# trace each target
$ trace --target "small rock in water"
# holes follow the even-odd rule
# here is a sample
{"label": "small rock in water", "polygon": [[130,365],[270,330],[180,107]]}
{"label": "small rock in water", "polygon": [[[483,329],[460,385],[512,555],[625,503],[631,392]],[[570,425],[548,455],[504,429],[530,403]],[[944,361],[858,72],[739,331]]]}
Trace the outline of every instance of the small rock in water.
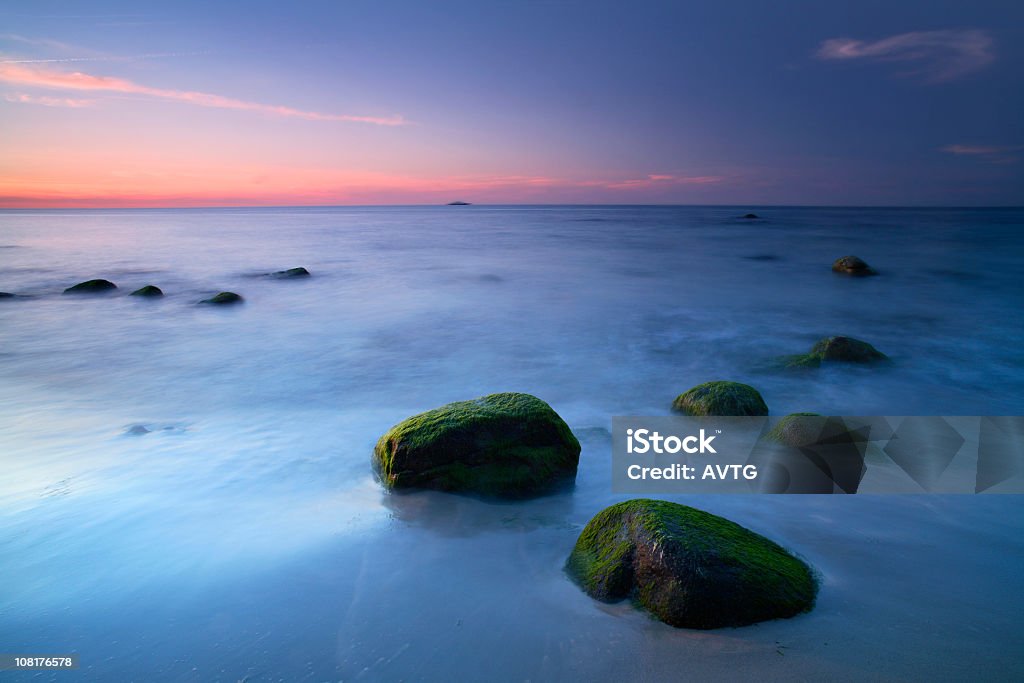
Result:
{"label": "small rock in water", "polygon": [[244,299],[241,296],[233,292],[221,292],[213,297],[200,301],[199,304],[223,305],[243,303]]}
{"label": "small rock in water", "polygon": [[808,353],[786,358],[784,363],[787,368],[817,368],[824,362],[839,362],[865,364],[881,362],[890,360],[887,356],[868,343],[854,338],[842,336],[836,336],[823,339],[817,342]]}
{"label": "small rock in water", "polygon": [[63,294],[76,293],[94,293],[110,291],[117,288],[116,284],[104,279],[92,279],[69,287],[64,290]]}
{"label": "small rock in water", "polygon": [[11,293],[5,292],[0,292],[0,298],[13,298],[15,295]]}
{"label": "small rock in water", "polygon": [[864,261],[858,257],[853,255],[849,255],[836,259],[832,265],[833,272],[852,275],[876,275],[877,271],[872,268]]}
{"label": "small rock in water", "polygon": [[567,573],[593,598],[610,603],[630,599],[662,621],[675,627],[701,629],[743,626],[767,620],[793,617],[814,607],[818,584],[810,567],[776,543],[729,520],[691,507],[661,500],[635,499],[605,508],[585,526],[566,564]]}
{"label": "small rock in water", "polygon": [[303,277],[309,277],[310,273],[305,267],[297,267],[271,273],[271,276],[277,278],[281,279]]}
{"label": "small rock in water", "polygon": [[673,410],[690,416],[768,416],[768,408],[758,391],[749,385],[730,381],[712,381],[695,386],[675,399],[672,406]]}
{"label": "small rock in water", "polygon": [[159,287],[152,285],[147,285],[130,293],[131,296],[150,297],[161,297],[164,295],[162,291]]}
{"label": "small rock in water", "polygon": [[757,219],[760,217],[759,216],[753,213],[748,213],[741,217],[747,219]]}
{"label": "small rock in water", "polygon": [[136,424],[128,428],[125,433],[129,435],[138,436],[144,435],[150,433],[151,430],[145,426],[140,424]]}

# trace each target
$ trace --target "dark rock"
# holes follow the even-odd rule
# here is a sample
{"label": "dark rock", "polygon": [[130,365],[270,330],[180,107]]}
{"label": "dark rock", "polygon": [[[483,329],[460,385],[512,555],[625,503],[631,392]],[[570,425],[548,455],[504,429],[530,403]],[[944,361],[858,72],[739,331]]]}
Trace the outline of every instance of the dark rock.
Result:
{"label": "dark rock", "polygon": [[567,562],[566,571],[590,596],[609,603],[629,598],[667,624],[684,628],[707,629],[747,625],[771,619],[792,617],[813,608],[818,584],[809,566],[774,542],[728,520],[694,508],[661,500],[637,499],[613,505],[596,515],[584,528]]}
{"label": "dark rock", "polygon": [[16,296],[12,293],[4,292],[0,292],[0,299],[5,298],[13,298]]}
{"label": "dark rock", "polygon": [[310,276],[310,272],[305,267],[297,267],[271,273],[271,276],[280,279],[308,277]]}
{"label": "dark rock", "polygon": [[873,269],[864,261],[857,256],[849,255],[836,259],[832,265],[833,272],[845,274],[862,276],[867,275],[875,275],[878,273]]}
{"label": "dark rock", "polygon": [[881,362],[890,360],[887,356],[868,343],[854,338],[842,336],[836,336],[820,340],[812,347],[809,353],[790,357],[784,359],[784,365],[788,368],[815,368],[820,366],[822,362],[842,362],[863,364]]}
{"label": "dark rock", "polygon": [[130,293],[132,296],[149,297],[161,297],[164,295],[161,289],[153,285],[147,285]]}
{"label": "dark rock", "polygon": [[454,202],[450,202],[446,205],[451,206],[467,206],[471,205],[470,203],[462,201],[452,201]]}
{"label": "dark rock", "polygon": [[741,217],[747,219],[757,219],[760,217],[757,215],[752,213],[748,213]]}
{"label": "dark rock", "polygon": [[223,305],[243,303],[244,299],[239,295],[232,292],[221,292],[211,298],[205,299],[199,302],[201,304]]}
{"label": "dark rock", "polygon": [[758,391],[749,385],[728,381],[712,381],[695,386],[675,399],[672,406],[673,410],[692,416],[768,416],[768,408]]}
{"label": "dark rock", "polygon": [[151,430],[145,426],[140,424],[136,424],[126,429],[125,433],[128,435],[137,436],[141,436],[150,433]]}
{"label": "dark rock", "polygon": [[76,293],[96,293],[109,291],[117,288],[116,284],[104,279],[94,279],[88,281],[82,282],[75,285],[64,290],[63,294]]}
{"label": "dark rock", "polygon": [[392,427],[377,443],[373,455],[374,470],[386,488],[391,489],[427,488],[445,491],[474,493],[501,498],[522,498],[546,493],[575,479],[581,447],[578,441],[561,417],[545,402],[531,395],[519,393],[501,393],[449,404],[409,418]]}

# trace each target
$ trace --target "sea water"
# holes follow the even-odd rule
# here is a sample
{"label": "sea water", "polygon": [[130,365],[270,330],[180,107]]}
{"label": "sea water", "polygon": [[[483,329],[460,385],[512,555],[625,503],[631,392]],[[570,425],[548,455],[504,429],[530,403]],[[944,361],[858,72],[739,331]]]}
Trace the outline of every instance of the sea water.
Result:
{"label": "sea water", "polygon": [[[818,604],[810,614],[745,628],[703,632],[673,629],[624,604],[595,603],[566,578],[562,567],[584,523],[621,497],[611,494],[610,422],[613,415],[663,415],[676,395],[700,382],[727,378],[757,386],[775,416],[798,411],[859,415],[1020,415],[1024,409],[1024,286],[1024,210],[756,208],[759,220],[740,219],[748,207],[470,207],[0,211],[0,290],[19,295],[0,303],[0,652],[80,655],[78,673],[22,674],[26,680],[578,680],[783,678],[922,680],[1023,677],[1024,501],[1018,496],[680,496],[672,498],[720,514],[774,539],[807,559],[822,575]],[[565,418],[583,445],[576,488],[561,494],[510,505],[432,492],[387,496],[371,476],[370,453],[379,435],[402,418],[445,403],[500,391],[525,391],[545,399]],[[867,340],[894,360],[884,368],[828,367],[812,373],[779,373],[773,361],[837,333]],[[834,275],[829,264],[845,254],[858,254],[881,273],[865,279]],[[60,295],[65,286],[99,276],[118,283],[117,292],[96,296]],[[233,307],[196,306],[197,301],[223,290],[239,292],[246,303]],[[161,300],[126,296],[147,283],[165,290]],[[301,265],[310,278],[276,279],[265,274]]]}

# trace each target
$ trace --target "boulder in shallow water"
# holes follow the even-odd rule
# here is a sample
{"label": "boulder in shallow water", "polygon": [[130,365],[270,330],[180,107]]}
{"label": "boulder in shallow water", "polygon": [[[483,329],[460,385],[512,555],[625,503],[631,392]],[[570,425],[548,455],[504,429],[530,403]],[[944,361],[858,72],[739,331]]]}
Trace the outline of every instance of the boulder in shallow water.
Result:
{"label": "boulder in shallow water", "polygon": [[786,358],[785,363],[786,368],[812,368],[819,367],[822,362],[839,362],[865,364],[882,362],[890,360],[887,356],[868,343],[854,338],[842,336],[835,336],[822,339],[815,344],[808,353]]}
{"label": "boulder in shallow water", "polygon": [[77,293],[99,293],[113,290],[118,288],[115,284],[105,279],[94,279],[82,282],[67,288],[63,292],[64,294]]}
{"label": "boulder in shallow water", "polygon": [[161,297],[164,295],[162,291],[159,287],[152,285],[147,285],[132,292],[131,291],[131,296],[149,297]]}
{"label": "boulder in shallow water", "polygon": [[568,426],[548,404],[532,395],[520,393],[498,393],[471,400],[452,403],[411,417],[394,426],[378,440],[373,455],[373,468],[385,487],[396,490],[421,488],[470,493],[502,498],[523,498],[547,493],[574,480],[581,447]]}
{"label": "boulder in shallow water", "polygon": [[813,608],[818,586],[811,568],[776,543],[724,518],[687,506],[661,500],[635,499],[611,506],[598,514],[584,528],[566,564],[567,573],[592,597],[609,603],[629,598],[671,626],[699,629],[742,626],[772,619],[792,617]]}
{"label": "boulder in shallow water", "polygon": [[223,305],[238,304],[243,302],[244,300],[241,296],[233,292],[221,292],[213,297],[200,301],[199,304]]}
{"label": "boulder in shallow water", "polygon": [[872,268],[864,261],[858,257],[853,255],[848,255],[836,259],[832,265],[832,270],[837,273],[862,276],[867,275],[876,275],[877,271]]}
{"label": "boulder in shallow water", "polygon": [[730,381],[712,381],[695,386],[675,399],[672,406],[673,410],[690,416],[768,416],[768,408],[758,391],[749,385]]}
{"label": "boulder in shallow water", "polygon": [[797,448],[815,444],[819,441],[824,426],[828,418],[816,413],[790,413],[777,422],[764,438],[788,446]]}
{"label": "boulder in shallow water", "polygon": [[297,267],[275,272],[270,274],[273,278],[283,279],[309,277],[310,273],[305,267]]}

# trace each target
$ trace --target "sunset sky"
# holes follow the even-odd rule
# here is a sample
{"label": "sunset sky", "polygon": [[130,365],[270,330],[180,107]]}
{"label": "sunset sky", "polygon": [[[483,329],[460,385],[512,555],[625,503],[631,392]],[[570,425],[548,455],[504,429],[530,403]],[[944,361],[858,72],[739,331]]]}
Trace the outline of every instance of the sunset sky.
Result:
{"label": "sunset sky", "polygon": [[662,2],[526,1],[474,2],[17,2],[0,3],[0,207],[124,207],[439,203],[458,199],[479,203],[1024,205],[1024,3],[1000,2]]}

